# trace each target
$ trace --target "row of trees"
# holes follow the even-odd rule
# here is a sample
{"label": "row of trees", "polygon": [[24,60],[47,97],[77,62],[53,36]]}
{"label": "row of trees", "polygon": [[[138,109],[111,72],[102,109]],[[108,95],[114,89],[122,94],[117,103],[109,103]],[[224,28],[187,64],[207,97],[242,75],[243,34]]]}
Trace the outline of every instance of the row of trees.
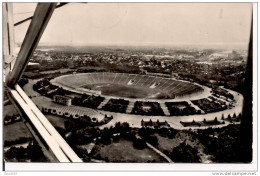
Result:
{"label": "row of trees", "polygon": [[28,160],[32,162],[46,162],[47,160],[43,154],[43,153],[40,146],[39,146],[37,142],[33,141],[35,142],[30,142],[28,146],[26,148],[21,146],[22,147],[16,147],[12,146],[11,148],[6,151],[4,156],[6,161],[13,161],[24,162]]}
{"label": "row of trees", "polygon": [[87,143],[93,142],[94,138],[96,141],[97,142],[99,142],[103,144],[110,144],[112,139],[116,140],[117,138],[115,134],[120,134],[122,135],[131,134],[131,129],[128,123],[127,122],[123,122],[123,123],[118,122],[114,125],[116,126],[111,126],[110,128],[106,127],[102,130],[96,127],[88,127],[80,128],[78,124],[73,124],[76,125],[77,125],[77,127],[73,126],[69,128],[68,129],[68,125],[65,125],[67,133],[68,132],[70,132],[70,134],[67,138],[68,142],[74,145],[89,144]]}
{"label": "row of trees", "polygon": [[227,120],[231,122],[236,121],[240,121],[242,117],[242,115],[240,112],[237,116],[236,114],[235,112],[231,118],[231,116],[229,113],[228,115],[225,119],[224,114],[222,114],[221,120]]}
{"label": "row of trees", "polygon": [[231,123],[234,121],[240,121],[242,116],[241,113],[237,116],[235,112],[231,118],[231,116],[229,113],[226,119],[224,116],[224,114],[222,114],[221,120],[223,120],[221,123],[215,116],[214,120],[207,120],[205,117],[203,121],[197,121],[193,120],[192,122],[184,122],[180,121],[180,122],[184,127],[191,126],[199,126],[199,127],[203,125],[203,124],[210,125],[216,125],[225,124],[225,120],[229,121]]}

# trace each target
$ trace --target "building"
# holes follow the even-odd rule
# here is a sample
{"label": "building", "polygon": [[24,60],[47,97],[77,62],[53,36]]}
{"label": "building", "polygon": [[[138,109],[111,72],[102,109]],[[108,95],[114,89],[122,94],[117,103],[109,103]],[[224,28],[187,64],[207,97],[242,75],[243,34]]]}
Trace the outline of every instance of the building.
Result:
{"label": "building", "polygon": [[40,64],[38,63],[29,62],[26,68],[27,71],[34,70],[39,70],[40,66]]}
{"label": "building", "polygon": [[155,121],[152,121],[151,119],[148,121],[144,121],[142,118],[141,125],[142,127],[157,128],[170,128],[170,126],[167,121],[161,122],[159,120]]}
{"label": "building", "polygon": [[72,103],[72,99],[70,97],[58,95],[54,95],[53,99],[54,101],[54,102],[68,106],[70,106]]}

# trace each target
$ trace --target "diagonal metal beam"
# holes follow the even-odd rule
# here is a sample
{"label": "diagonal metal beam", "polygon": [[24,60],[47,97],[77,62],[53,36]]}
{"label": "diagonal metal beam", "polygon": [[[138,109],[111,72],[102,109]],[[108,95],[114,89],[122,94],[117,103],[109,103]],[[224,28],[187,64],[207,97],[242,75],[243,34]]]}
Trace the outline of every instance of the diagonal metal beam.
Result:
{"label": "diagonal metal beam", "polygon": [[25,38],[23,42],[14,67],[9,78],[8,77],[7,85],[13,88],[16,83],[18,83],[18,82],[22,75],[36,47],[52,15],[54,10],[55,10],[57,3],[38,3],[33,17],[29,27],[26,34]]}
{"label": "diagonal metal beam", "polygon": [[[17,26],[23,23],[32,19],[34,17],[32,16],[31,16],[27,18],[14,24],[14,26]],[[60,3],[60,4],[56,6],[56,9],[61,7],[69,3]]]}

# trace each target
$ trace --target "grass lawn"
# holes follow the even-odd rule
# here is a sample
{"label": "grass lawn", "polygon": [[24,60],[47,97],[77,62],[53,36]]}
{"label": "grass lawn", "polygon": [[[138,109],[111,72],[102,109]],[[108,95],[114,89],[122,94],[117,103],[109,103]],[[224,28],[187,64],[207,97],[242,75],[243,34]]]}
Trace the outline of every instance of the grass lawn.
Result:
{"label": "grass lawn", "polygon": [[172,139],[167,138],[169,137],[163,137],[156,133],[155,135],[157,136],[158,140],[158,144],[157,148],[161,151],[167,150],[168,152],[172,152],[173,148],[177,147],[179,145],[183,142],[186,141],[186,143],[199,150],[199,151],[203,151],[204,150],[204,146],[196,139],[193,140],[191,136],[188,132],[182,131],[183,132],[178,132],[174,138]]}
{"label": "grass lawn", "polygon": [[29,131],[29,130],[22,121],[18,122],[15,122],[15,123],[3,126],[4,140],[5,141],[15,141],[20,139],[21,138],[32,138],[32,136],[30,132]]}
{"label": "grass lawn", "polygon": [[207,163],[211,162],[211,156],[204,153],[205,148],[200,142],[198,139],[192,139],[191,134],[190,136],[189,132],[183,131],[182,132],[178,132],[174,138],[172,139],[167,138],[169,137],[163,137],[156,133],[155,135],[157,136],[158,140],[158,146],[155,146],[162,152],[166,150],[167,151],[170,153],[172,152],[173,148],[177,147],[178,146],[183,142],[186,141],[187,144],[198,150],[199,154],[198,154],[202,162]]}
{"label": "grass lawn", "polygon": [[68,121],[68,119],[61,117],[47,114],[46,116],[45,114],[46,117],[55,128],[60,128],[65,130],[64,123],[67,119]]}
{"label": "grass lawn", "polygon": [[19,114],[16,109],[14,105],[10,104],[11,105],[5,105],[3,111],[3,116],[5,117],[7,115],[11,116],[14,115],[18,115]]}
{"label": "grass lawn", "polygon": [[155,134],[155,136],[156,136],[158,140],[158,144],[157,148],[161,151],[164,152],[162,151],[166,150],[170,152],[182,142],[182,140],[177,138],[170,139],[167,137],[163,137],[158,134]]}
{"label": "grass lawn", "polygon": [[118,97],[137,98],[148,98],[150,97],[157,98],[156,95],[164,95],[164,93],[159,91],[156,89],[149,89],[141,87],[133,87],[125,85],[120,84],[108,83],[98,83],[94,84],[89,84],[81,87],[94,90],[100,90],[104,96],[105,95]]}
{"label": "grass lawn", "polygon": [[109,162],[116,162],[141,163],[145,163],[145,162],[154,160],[156,162],[165,162],[161,160],[159,155],[150,149],[149,148],[145,148],[142,150],[135,149],[133,146],[133,142],[128,140],[124,139],[121,138],[118,142],[112,142],[111,144],[107,145],[101,145],[103,144],[96,145],[96,149],[94,155],[95,158],[99,153],[101,157],[103,160],[106,156],[108,158]]}
{"label": "grass lawn", "polygon": [[[11,141],[16,141],[22,138],[32,138],[32,136],[29,130],[24,123],[24,122],[21,121],[6,125],[3,125],[3,135],[4,141],[13,142]],[[3,115],[3,117],[6,117],[7,115],[11,116],[12,115],[17,115],[19,114],[16,109],[14,105],[10,104],[12,105],[8,105],[4,106]]]}

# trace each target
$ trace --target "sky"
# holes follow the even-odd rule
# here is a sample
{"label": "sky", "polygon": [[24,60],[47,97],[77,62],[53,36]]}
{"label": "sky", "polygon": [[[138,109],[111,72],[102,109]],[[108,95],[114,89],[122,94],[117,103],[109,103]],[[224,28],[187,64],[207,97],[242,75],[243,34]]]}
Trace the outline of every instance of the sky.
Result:
{"label": "sky", "polygon": [[[70,3],[56,10],[53,15],[40,41],[40,44],[84,44],[139,45],[210,45],[248,45],[251,23],[251,11],[252,5],[249,3]],[[14,3],[13,7],[14,15],[14,23],[32,15],[36,5],[35,3]],[[30,22],[25,23],[15,27],[15,34],[16,42],[20,43],[23,39]]]}

